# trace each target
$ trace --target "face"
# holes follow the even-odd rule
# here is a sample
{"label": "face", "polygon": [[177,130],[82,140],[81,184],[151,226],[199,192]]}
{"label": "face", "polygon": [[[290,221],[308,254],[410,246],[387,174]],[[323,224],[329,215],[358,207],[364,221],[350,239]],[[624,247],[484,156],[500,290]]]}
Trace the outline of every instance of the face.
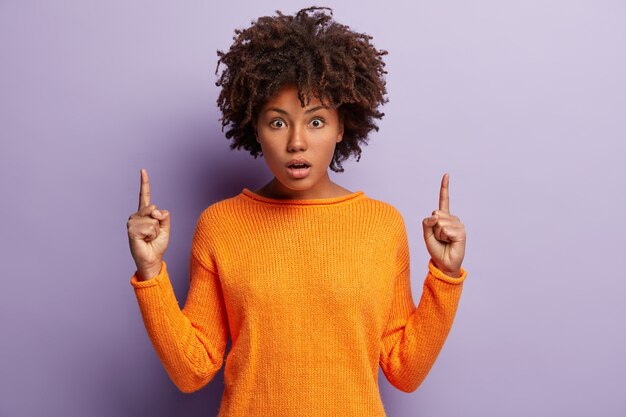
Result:
{"label": "face", "polygon": [[[257,141],[260,143],[265,161],[274,175],[274,179],[264,187],[268,192],[281,198],[321,198],[330,194],[335,184],[330,181],[328,171],[336,145],[342,140],[343,126],[336,109],[325,107],[319,99],[313,97],[305,108],[301,106],[296,86],[289,85],[284,87],[262,107],[256,122]],[[303,159],[308,166],[304,168],[290,166],[293,159]]]}

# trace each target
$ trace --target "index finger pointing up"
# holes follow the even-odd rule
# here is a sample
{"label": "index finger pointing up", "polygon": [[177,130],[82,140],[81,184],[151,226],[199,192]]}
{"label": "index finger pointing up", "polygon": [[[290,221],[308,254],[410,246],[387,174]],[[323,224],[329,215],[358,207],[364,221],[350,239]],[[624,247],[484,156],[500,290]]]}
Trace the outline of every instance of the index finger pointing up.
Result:
{"label": "index finger pointing up", "polygon": [[442,179],[439,201],[439,210],[449,213],[449,174],[445,173]]}
{"label": "index finger pointing up", "polygon": [[145,169],[140,169],[141,181],[140,189],[139,204],[139,210],[150,205],[150,190],[148,174]]}

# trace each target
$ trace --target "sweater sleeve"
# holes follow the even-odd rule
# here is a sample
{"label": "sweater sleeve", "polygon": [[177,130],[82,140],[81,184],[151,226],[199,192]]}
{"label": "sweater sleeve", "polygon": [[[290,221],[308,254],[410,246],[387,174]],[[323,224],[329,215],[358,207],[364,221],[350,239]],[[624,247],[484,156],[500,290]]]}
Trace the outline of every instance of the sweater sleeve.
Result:
{"label": "sweater sleeve", "polygon": [[[226,311],[217,272],[206,267],[192,252],[190,259],[190,287],[184,307],[180,309],[168,275],[166,262],[162,262],[162,269],[158,275],[148,280],[139,281],[136,271],[130,282],[134,289],[146,330],[159,358],[168,374],[174,383],[182,392],[189,393],[199,390],[207,384],[221,368],[228,339],[228,325]],[[199,240],[195,238],[194,245],[198,244]]]}
{"label": "sweater sleeve", "polygon": [[414,392],[425,378],[432,367],[451,329],[462,291],[462,284],[467,275],[466,269],[461,268],[461,276],[457,278],[448,276],[434,266],[431,259],[428,264],[428,271],[423,287],[423,291],[419,304],[416,309],[412,296],[410,284],[410,269],[408,241],[403,227],[398,258],[402,267],[396,276],[390,313],[382,338],[382,348],[379,362],[386,377],[393,386],[404,392]]}

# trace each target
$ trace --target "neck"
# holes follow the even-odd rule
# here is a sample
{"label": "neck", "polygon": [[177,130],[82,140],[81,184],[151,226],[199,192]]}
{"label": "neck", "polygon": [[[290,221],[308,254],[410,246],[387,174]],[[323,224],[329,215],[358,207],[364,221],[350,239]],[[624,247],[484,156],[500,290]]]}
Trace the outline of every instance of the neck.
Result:
{"label": "neck", "polygon": [[311,199],[328,198],[340,196],[352,193],[352,192],[332,182],[328,176],[322,184],[317,184],[313,187],[302,190],[295,190],[287,188],[274,177],[271,181],[259,189],[258,189],[253,192],[265,197],[277,199]]}

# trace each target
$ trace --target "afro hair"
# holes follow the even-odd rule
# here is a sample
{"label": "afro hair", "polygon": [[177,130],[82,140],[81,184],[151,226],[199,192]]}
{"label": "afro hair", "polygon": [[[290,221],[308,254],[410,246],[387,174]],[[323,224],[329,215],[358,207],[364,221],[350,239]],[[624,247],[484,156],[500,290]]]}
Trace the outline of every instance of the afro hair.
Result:
{"label": "afro hair", "polygon": [[225,67],[215,85],[222,87],[217,102],[222,114],[222,132],[227,125],[226,140],[232,139],[231,149],[246,148],[255,159],[263,151],[256,139],[254,126],[260,110],[265,103],[285,85],[297,85],[299,98],[304,108],[313,96],[335,108],[344,123],[343,140],[337,144],[330,167],[334,172],[343,172],[342,162],[354,154],[360,160],[362,143],[367,145],[368,135],[372,130],[379,131],[375,119],[381,119],[385,115],[378,110],[379,106],[387,102],[384,63],[381,57],[389,53],[384,50],[377,50],[371,43],[372,36],[353,31],[347,26],[335,22],[332,17],[332,9],[324,7],[310,7],[297,12],[294,16],[286,15],[277,10],[275,16],[260,17],[248,28],[235,30],[234,41],[227,52],[218,50],[217,74],[222,63]]}

